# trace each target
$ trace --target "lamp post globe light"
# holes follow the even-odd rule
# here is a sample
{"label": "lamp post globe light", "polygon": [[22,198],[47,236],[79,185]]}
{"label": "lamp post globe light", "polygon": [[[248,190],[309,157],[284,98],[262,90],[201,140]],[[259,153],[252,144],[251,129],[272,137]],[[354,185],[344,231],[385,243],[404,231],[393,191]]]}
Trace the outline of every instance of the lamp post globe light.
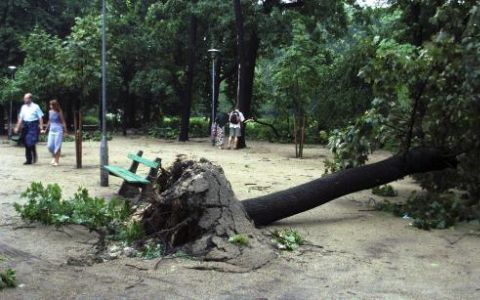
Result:
{"label": "lamp post globe light", "polygon": [[212,146],[215,146],[215,133],[214,135],[215,130],[214,130],[216,114],[215,99],[216,89],[215,91],[216,83],[216,61],[221,51],[217,49],[213,48],[212,48],[208,50],[208,53],[210,53],[212,60],[212,69],[211,73],[212,79],[212,99],[211,108],[212,106],[211,115],[211,138]]}
{"label": "lamp post globe light", "polygon": [[[8,139],[10,140],[12,136],[12,128],[13,110],[13,106],[12,99],[10,96],[9,111],[8,130]],[[8,68],[11,73],[12,77],[12,80],[16,79],[15,78],[15,73],[17,69],[17,67],[12,65],[8,67]]]}
{"label": "lamp post globe light", "polygon": [[101,69],[102,73],[102,82],[101,105],[101,128],[102,136],[101,134],[100,153],[100,185],[104,187],[108,186],[108,171],[104,168],[108,163],[108,148],[107,135],[106,120],[107,100],[106,85],[107,83],[106,78],[107,74],[106,67],[106,0],[102,0],[102,52],[101,50],[102,65]]}

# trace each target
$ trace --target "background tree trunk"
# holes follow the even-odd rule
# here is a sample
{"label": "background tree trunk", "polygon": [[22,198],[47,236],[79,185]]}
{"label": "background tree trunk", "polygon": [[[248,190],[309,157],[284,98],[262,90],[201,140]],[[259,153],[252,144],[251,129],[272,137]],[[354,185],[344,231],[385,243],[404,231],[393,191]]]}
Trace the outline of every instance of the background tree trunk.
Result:
{"label": "background tree trunk", "polygon": [[5,118],[5,113],[4,106],[0,104],[0,135],[6,134],[5,133],[5,123],[6,125]]}
{"label": "background tree trunk", "polygon": [[[247,49],[246,58],[244,63],[242,78],[243,76],[242,93],[243,97],[241,102],[239,102],[238,106],[240,110],[248,120],[252,115],[252,109],[251,111],[253,93],[255,74],[255,70],[256,62],[259,46],[260,41],[257,36],[256,33],[252,33],[250,39],[247,43]],[[242,136],[239,138],[238,145],[239,148],[245,148],[246,144],[245,140],[246,134],[245,126],[242,126]]]}
{"label": "background tree trunk", "polygon": [[[248,41],[246,40],[245,33],[244,19],[240,0],[233,0],[235,15],[235,20],[237,36],[237,54],[238,58],[237,83],[237,94],[236,105],[241,112],[248,118],[251,116],[251,103],[253,92],[253,85],[256,61],[260,41],[255,31],[250,32]],[[242,135],[238,142],[238,148],[242,148],[246,147],[245,138],[245,127],[242,125]]]}
{"label": "background tree trunk", "polygon": [[397,155],[376,163],[341,171],[307,183],[282,191],[251,199],[242,202],[248,214],[257,226],[264,225],[307,211],[344,195],[371,188],[397,180],[411,174],[440,170],[450,167],[456,167],[457,163],[456,156],[442,154],[438,149],[418,148],[409,151],[403,155]]}
{"label": "background tree trunk", "polygon": [[189,40],[188,60],[187,69],[187,79],[185,88],[183,92],[182,110],[181,127],[180,125],[179,141],[187,141],[189,138],[189,130],[191,110],[193,93],[194,77],[195,73],[196,51],[197,29],[197,20],[196,16],[192,14],[190,19]]}

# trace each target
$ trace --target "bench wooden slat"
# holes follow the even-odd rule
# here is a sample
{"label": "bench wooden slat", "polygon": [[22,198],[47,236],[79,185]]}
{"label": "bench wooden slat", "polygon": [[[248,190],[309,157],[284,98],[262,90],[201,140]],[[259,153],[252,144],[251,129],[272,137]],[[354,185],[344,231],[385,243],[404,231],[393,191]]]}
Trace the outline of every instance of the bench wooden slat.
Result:
{"label": "bench wooden slat", "polygon": [[154,161],[149,160],[135,154],[131,153],[129,153],[128,156],[128,158],[134,161],[136,161],[148,167],[153,168],[159,168],[160,166],[160,164]]}
{"label": "bench wooden slat", "polygon": [[112,174],[121,178],[130,183],[137,184],[150,184],[150,183],[147,179],[120,167],[112,166],[105,166],[103,167],[107,170]]}

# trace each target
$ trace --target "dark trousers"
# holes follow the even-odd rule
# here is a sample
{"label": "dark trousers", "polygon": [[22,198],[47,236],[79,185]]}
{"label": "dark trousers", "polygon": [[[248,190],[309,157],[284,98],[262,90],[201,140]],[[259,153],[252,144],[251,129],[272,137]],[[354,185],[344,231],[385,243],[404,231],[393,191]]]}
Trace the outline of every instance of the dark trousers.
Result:
{"label": "dark trousers", "polygon": [[37,161],[36,143],[38,142],[40,130],[39,129],[39,121],[35,121],[29,122],[23,121],[23,128],[22,132],[24,147],[25,145],[25,150],[26,162],[27,164],[36,163]]}
{"label": "dark trousers", "polygon": [[37,162],[37,158],[36,145],[30,146],[25,145],[25,149],[26,163],[31,164],[31,163],[35,163]]}

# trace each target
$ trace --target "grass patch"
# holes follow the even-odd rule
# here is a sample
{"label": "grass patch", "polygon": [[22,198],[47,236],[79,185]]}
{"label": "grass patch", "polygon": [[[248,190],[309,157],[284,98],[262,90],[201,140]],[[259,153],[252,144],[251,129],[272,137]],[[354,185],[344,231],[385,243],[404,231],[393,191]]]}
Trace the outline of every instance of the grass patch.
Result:
{"label": "grass patch", "polygon": [[247,236],[243,234],[237,234],[230,237],[229,236],[228,242],[239,246],[248,246],[249,244],[249,240]]}

